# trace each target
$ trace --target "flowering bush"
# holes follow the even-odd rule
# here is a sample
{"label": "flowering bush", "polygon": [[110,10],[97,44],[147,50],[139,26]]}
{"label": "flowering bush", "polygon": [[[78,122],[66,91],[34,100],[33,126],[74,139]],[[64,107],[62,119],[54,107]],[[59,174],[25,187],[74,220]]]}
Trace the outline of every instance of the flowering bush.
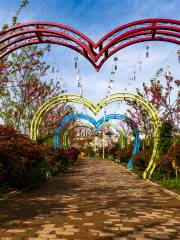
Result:
{"label": "flowering bush", "polygon": [[[44,166],[45,147],[41,145],[36,143],[31,142],[31,140],[26,136],[17,132],[14,128],[10,126],[5,127],[0,125],[0,165],[2,169],[1,179],[0,177],[1,184],[6,183],[12,185],[27,184],[24,180],[24,176],[27,175],[30,177],[29,175],[35,168],[40,167],[43,162]],[[30,183],[33,181],[29,178]],[[41,175],[42,171],[38,174]]]}
{"label": "flowering bush", "polygon": [[158,163],[157,168],[160,171],[165,172],[170,175],[173,175],[175,172],[175,168],[176,166],[179,170],[180,168],[180,145],[178,144],[177,144],[169,150],[166,154],[161,156]]}
{"label": "flowering bush", "polygon": [[33,184],[38,181],[44,180],[50,176],[59,173],[63,166],[70,163],[74,163],[78,157],[78,150],[73,148],[67,150],[61,149],[55,150],[52,148],[46,148],[42,144],[34,143],[26,136],[17,132],[12,126],[7,126],[7,127],[0,125],[0,174],[0,186],[4,184],[14,187],[24,187]]}
{"label": "flowering bush", "polygon": [[73,162],[77,161],[79,153],[79,150],[75,148],[63,149],[64,148],[55,149],[52,147],[47,149],[46,154],[48,158],[48,161],[51,167],[57,163],[61,163],[61,165],[65,165],[71,163],[75,163]]}
{"label": "flowering bush", "polygon": [[147,147],[143,150],[142,150],[135,154],[134,159],[134,165],[137,169],[141,170],[144,170],[147,166],[152,154],[152,149],[151,147]]}
{"label": "flowering bush", "polygon": [[64,171],[70,164],[74,164],[77,160],[78,158],[79,150],[75,149],[76,148],[64,149],[55,149],[52,147],[46,149],[46,157],[48,160],[50,174],[53,176],[58,174],[60,172]]}
{"label": "flowering bush", "polygon": [[133,146],[131,145],[126,148],[124,148],[120,149],[118,146],[118,145],[116,146],[112,148],[111,148],[109,153],[114,157],[112,158],[118,159],[122,162],[128,162],[131,157],[132,153],[132,150]]}

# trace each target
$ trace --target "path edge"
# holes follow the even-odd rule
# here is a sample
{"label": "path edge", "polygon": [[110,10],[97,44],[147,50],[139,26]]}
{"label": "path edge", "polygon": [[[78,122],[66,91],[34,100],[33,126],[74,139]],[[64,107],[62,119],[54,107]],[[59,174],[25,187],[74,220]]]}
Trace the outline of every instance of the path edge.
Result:
{"label": "path edge", "polygon": [[[150,184],[159,188],[165,192],[179,200],[180,200],[180,195],[169,190],[163,187],[157,183],[154,182],[148,179],[144,180],[145,179],[141,179],[144,181],[150,183]],[[112,163],[122,166],[124,168],[130,173],[137,177],[139,177],[139,175],[138,175],[134,172],[120,164],[117,163],[113,161],[110,162],[114,162]]]}

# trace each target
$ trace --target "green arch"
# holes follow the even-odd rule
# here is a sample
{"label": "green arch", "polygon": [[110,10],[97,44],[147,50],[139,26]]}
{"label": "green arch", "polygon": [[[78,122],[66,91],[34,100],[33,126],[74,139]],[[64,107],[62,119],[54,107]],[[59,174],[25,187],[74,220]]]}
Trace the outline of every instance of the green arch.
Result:
{"label": "green arch", "polygon": [[[66,128],[65,131],[61,132],[63,133],[61,137],[62,146],[67,149],[68,147],[68,141],[69,135],[74,128],[79,127],[85,127],[91,129],[92,131],[96,131],[95,127],[92,125],[87,123],[81,122],[76,122],[75,124],[70,127]],[[118,124],[104,122],[101,127],[103,127],[105,125],[109,126],[107,127],[112,127],[117,131],[118,131],[119,134],[121,139],[120,144],[121,142],[121,148],[123,148],[127,146],[127,140],[125,136],[125,132],[122,130],[125,130],[121,128],[121,126],[116,125]]]}

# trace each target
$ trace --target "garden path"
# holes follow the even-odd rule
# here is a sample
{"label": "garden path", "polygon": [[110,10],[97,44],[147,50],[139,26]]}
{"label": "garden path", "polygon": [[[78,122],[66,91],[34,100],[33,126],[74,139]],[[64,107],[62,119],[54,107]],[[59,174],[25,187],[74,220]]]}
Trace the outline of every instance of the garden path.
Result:
{"label": "garden path", "polygon": [[32,240],[67,240],[71,239],[76,240],[91,240],[95,239],[108,240],[131,239],[129,240],[154,239],[180,239],[180,201],[149,182],[141,179],[123,167],[113,162],[105,160],[98,160],[87,158],[79,160],[74,168],[67,173],[58,176],[27,191],[0,202],[0,240],[23,240],[27,239]]}

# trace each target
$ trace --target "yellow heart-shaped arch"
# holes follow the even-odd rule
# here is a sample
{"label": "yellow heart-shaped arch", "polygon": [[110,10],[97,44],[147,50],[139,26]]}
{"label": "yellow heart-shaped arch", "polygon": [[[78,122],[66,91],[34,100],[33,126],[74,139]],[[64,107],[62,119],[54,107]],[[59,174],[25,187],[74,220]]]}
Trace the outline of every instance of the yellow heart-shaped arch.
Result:
{"label": "yellow heart-shaped arch", "polygon": [[86,98],[76,94],[63,94],[56,96],[51,99],[47,101],[38,109],[33,118],[31,125],[30,133],[30,137],[31,139],[36,141],[41,123],[43,118],[43,115],[52,108],[62,103],[67,102],[81,103],[94,113],[94,115],[97,115],[100,110],[107,105],[113,102],[125,100],[123,101],[134,101],[139,105],[143,107],[148,113],[153,123],[154,129],[154,146],[152,155],[148,165],[143,174],[143,179],[150,178],[156,166],[157,161],[159,156],[158,148],[159,140],[159,133],[161,124],[158,113],[152,104],[142,97],[138,95],[134,94],[126,93],[116,93],[102,99],[98,102],[99,103],[94,104]]}

